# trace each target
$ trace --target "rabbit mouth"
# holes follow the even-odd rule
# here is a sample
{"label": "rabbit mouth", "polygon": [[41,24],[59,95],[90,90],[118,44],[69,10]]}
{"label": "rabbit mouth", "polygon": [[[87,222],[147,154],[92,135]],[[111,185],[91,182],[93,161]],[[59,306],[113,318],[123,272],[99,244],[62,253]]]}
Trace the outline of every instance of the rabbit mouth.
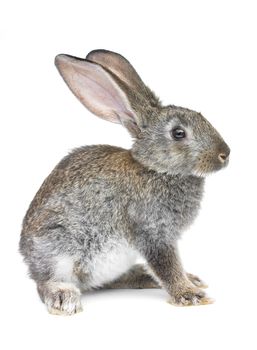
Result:
{"label": "rabbit mouth", "polygon": [[199,160],[196,167],[194,168],[193,173],[195,175],[200,177],[204,177],[222,169],[226,168],[229,162],[229,158],[228,156],[226,157],[222,155],[224,154],[218,154],[220,155],[214,157],[209,154],[204,154]]}
{"label": "rabbit mouth", "polygon": [[229,157],[230,151],[229,147],[225,144],[223,145],[222,143],[222,146],[215,150],[210,150],[202,152],[198,157],[196,166],[195,167],[193,171],[193,174],[200,177],[204,177],[212,173],[220,170],[225,168],[228,165],[229,161]]}
{"label": "rabbit mouth", "polygon": [[223,169],[226,168],[229,162],[229,161],[228,157],[226,160],[222,162],[216,160],[212,162],[200,161],[197,166],[193,171],[193,174],[196,176],[200,177],[204,177],[218,171]]}

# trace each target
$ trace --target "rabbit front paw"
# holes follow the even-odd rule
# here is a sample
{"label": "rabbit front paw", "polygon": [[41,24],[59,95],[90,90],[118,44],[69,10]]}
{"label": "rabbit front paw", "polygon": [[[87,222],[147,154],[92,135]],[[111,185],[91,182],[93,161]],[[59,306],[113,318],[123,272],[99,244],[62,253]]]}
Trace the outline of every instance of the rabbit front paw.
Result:
{"label": "rabbit front paw", "polygon": [[177,306],[185,306],[202,305],[211,304],[215,301],[214,300],[206,296],[205,292],[198,288],[190,287],[185,287],[181,288],[178,288],[173,291],[171,298],[168,303],[170,303]]}

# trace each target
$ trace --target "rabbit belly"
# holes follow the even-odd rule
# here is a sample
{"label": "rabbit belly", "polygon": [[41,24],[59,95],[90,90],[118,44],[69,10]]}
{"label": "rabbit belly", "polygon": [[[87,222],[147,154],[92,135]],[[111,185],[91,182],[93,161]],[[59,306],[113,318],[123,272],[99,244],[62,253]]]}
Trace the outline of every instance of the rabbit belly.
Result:
{"label": "rabbit belly", "polygon": [[106,283],[110,282],[116,279],[126,272],[135,264],[137,260],[140,256],[133,248],[129,246],[125,240],[123,241],[116,242],[113,244],[108,245],[97,255],[93,259],[86,268],[90,271],[90,279],[88,283],[87,287],[91,288],[95,288],[100,287]]}

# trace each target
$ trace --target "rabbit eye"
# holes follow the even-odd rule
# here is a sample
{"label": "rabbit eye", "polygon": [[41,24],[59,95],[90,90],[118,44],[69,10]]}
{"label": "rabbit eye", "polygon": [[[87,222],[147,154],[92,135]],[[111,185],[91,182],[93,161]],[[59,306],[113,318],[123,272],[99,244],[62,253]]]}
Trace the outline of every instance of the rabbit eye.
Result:
{"label": "rabbit eye", "polygon": [[173,138],[176,140],[180,140],[184,138],[185,138],[186,134],[184,130],[182,128],[178,127],[177,127],[171,130],[173,131],[171,131]]}

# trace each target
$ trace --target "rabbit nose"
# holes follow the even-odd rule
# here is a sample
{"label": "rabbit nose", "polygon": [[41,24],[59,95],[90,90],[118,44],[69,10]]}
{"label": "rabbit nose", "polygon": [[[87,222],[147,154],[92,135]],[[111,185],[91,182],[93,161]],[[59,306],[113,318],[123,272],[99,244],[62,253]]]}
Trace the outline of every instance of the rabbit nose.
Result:
{"label": "rabbit nose", "polygon": [[223,152],[218,155],[218,158],[221,163],[226,163],[224,162],[228,159],[230,152],[230,150],[228,150],[225,152],[227,153]]}
{"label": "rabbit nose", "polygon": [[224,163],[227,157],[226,154],[222,153],[221,152],[218,156],[218,160],[219,159],[221,163]]}

